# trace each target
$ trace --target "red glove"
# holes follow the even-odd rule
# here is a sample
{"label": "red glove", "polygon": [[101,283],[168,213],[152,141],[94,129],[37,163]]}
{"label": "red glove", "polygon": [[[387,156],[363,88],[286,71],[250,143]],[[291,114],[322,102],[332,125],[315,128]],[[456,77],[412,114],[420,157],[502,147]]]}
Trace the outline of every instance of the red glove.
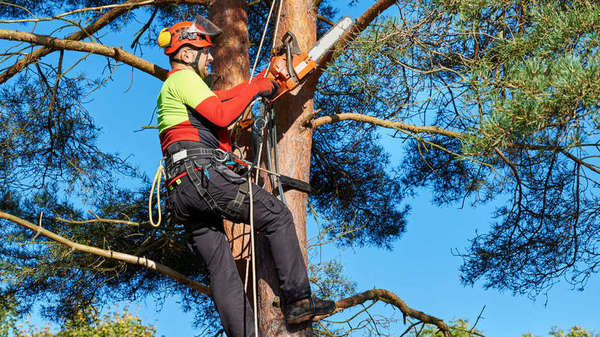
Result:
{"label": "red glove", "polygon": [[251,84],[252,88],[256,91],[257,95],[268,98],[272,98],[277,92],[278,86],[276,82],[270,79],[262,77],[257,76],[253,80]]}

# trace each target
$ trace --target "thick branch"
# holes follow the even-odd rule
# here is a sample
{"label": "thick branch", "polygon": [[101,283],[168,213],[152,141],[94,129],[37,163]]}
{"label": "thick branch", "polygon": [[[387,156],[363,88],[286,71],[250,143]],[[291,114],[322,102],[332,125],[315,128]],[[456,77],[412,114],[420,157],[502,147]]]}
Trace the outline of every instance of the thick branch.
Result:
{"label": "thick branch", "polygon": [[158,78],[161,80],[165,80],[168,71],[156,65],[134,55],[118,48],[96,43],[69,40],[65,39],[60,39],[48,36],[33,34],[20,31],[0,29],[0,39],[22,41],[45,46],[52,50],[61,49],[72,50],[92,53],[107,56],[132,66]]}
{"label": "thick branch", "polygon": [[98,248],[77,243],[63,237],[30,222],[7,213],[0,211],[0,218],[5,219],[17,224],[25,227],[54,241],[69,247],[74,250],[93,254],[107,258],[142,266],[156,271],[162,274],[167,275],[181,284],[197,291],[203,294],[210,295],[209,287],[189,278],[182,274],[166,266],[143,257],[139,257],[132,255]]}
{"label": "thick branch", "polygon": [[364,122],[388,128],[399,130],[409,131],[416,134],[420,133],[435,134],[442,135],[458,139],[464,138],[468,135],[466,134],[441,128],[436,126],[420,126],[381,119],[363,114],[353,113],[342,113],[334,115],[321,117],[316,119],[305,121],[304,125],[314,128],[330,123],[334,123],[345,120],[352,120],[360,122]]}
{"label": "thick branch", "polygon": [[[336,49],[342,49],[348,45],[358,37],[362,31],[363,31],[370,25],[372,21],[384,11],[395,3],[396,3],[396,0],[380,0],[376,2],[356,20],[352,29],[344,35],[344,36],[336,45]],[[322,75],[324,70],[330,62],[331,63],[334,59],[334,53],[332,49],[321,59],[321,66],[318,68],[314,77],[315,81]]]}
{"label": "thick branch", "polygon": [[376,301],[382,301],[392,305],[399,309],[404,315],[417,319],[422,322],[435,325],[443,332],[446,337],[450,337],[451,336],[449,327],[442,320],[411,308],[401,299],[391,291],[383,289],[373,289],[341,300],[336,302],[336,310],[330,315],[317,317],[316,320],[320,320],[334,314],[363,303],[369,300]]}
{"label": "thick branch", "polygon": [[[109,24],[121,15],[139,6],[145,2],[142,0],[129,0],[124,3],[130,5],[112,9],[100,17],[95,21],[83,29],[72,34],[65,38],[67,40],[81,40],[95,33],[108,24]],[[35,62],[40,58],[50,53],[56,49],[49,47],[42,47],[28,54],[11,66],[4,72],[0,74],[0,84],[4,83],[13,76],[21,71],[30,64]],[[172,3],[182,3],[204,5],[210,5],[211,0],[157,0],[153,3],[156,5],[160,5]]]}

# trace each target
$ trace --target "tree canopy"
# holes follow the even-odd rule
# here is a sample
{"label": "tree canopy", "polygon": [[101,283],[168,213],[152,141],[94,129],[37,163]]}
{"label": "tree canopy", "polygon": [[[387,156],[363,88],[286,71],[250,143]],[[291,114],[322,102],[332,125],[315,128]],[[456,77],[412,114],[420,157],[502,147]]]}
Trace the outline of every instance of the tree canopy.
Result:
{"label": "tree canopy", "polygon": [[[468,286],[482,281],[484,286],[535,296],[562,279],[582,288],[597,270],[600,259],[597,185],[600,168],[598,161],[599,45],[600,4],[590,1],[379,0],[357,19],[355,28],[308,83],[317,109],[302,116],[305,128],[314,130],[310,177],[314,192],[309,197],[309,205],[326,220],[326,237],[345,247],[371,245],[388,248],[404,233],[413,195],[430,192],[434,205],[497,205],[494,224],[486,224],[461,252],[464,260],[460,276]],[[114,76],[128,66],[163,79],[167,71],[144,59],[161,28],[196,14],[210,15],[211,2],[204,0],[131,0],[121,3],[94,0],[44,1],[13,1],[0,4],[1,29],[0,110],[0,211],[3,219],[0,231],[5,239],[0,246],[0,294],[16,297],[21,313],[43,299],[45,313],[51,317],[70,317],[96,301],[105,302],[148,295],[163,297],[176,294],[185,298],[186,308],[196,310],[199,323],[214,324],[216,316],[209,301],[197,293],[201,285],[190,286],[191,279],[204,282],[204,267],[187,249],[181,225],[168,221],[157,229],[148,222],[147,205],[151,182],[139,166],[121,154],[106,151],[96,142],[102,129],[86,106],[98,88],[110,86]],[[144,258],[177,271],[166,276],[141,263],[133,264],[42,240],[34,223],[75,243]],[[271,1],[241,1],[247,7],[250,60],[256,55]],[[344,13],[344,7],[332,1],[315,1],[318,36]],[[381,140],[403,149],[403,162],[392,164]],[[106,57],[104,69],[84,68],[87,57]],[[125,47],[111,46],[102,42],[116,35]],[[372,292],[375,299],[398,303],[386,293]],[[338,295],[352,295],[345,287]],[[23,227],[24,218],[34,227]]]}

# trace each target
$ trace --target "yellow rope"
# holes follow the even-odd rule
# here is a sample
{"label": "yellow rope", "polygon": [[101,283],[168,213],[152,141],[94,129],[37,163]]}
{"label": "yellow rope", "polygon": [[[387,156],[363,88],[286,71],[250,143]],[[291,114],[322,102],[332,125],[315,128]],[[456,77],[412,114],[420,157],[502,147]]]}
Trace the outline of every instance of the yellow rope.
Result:
{"label": "yellow rope", "polygon": [[[165,179],[165,171],[161,161],[158,168],[154,178],[150,192],[148,204],[148,210],[149,220],[152,226],[159,227],[162,219],[162,215],[160,201],[160,182],[161,178]],[[152,203],[153,195],[156,188],[157,203],[158,215],[158,219],[156,223],[154,223],[152,212]]]}

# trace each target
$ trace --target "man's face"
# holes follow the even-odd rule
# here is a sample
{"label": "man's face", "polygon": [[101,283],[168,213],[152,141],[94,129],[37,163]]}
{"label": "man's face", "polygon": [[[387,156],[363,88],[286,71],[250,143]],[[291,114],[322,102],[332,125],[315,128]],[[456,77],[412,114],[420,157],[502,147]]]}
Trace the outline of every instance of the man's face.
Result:
{"label": "man's face", "polygon": [[181,58],[185,61],[189,63],[195,62],[197,56],[198,58],[197,69],[196,69],[202,78],[207,78],[209,73],[209,66],[212,62],[214,60],[211,53],[209,48],[196,49],[187,47],[183,47]]}

